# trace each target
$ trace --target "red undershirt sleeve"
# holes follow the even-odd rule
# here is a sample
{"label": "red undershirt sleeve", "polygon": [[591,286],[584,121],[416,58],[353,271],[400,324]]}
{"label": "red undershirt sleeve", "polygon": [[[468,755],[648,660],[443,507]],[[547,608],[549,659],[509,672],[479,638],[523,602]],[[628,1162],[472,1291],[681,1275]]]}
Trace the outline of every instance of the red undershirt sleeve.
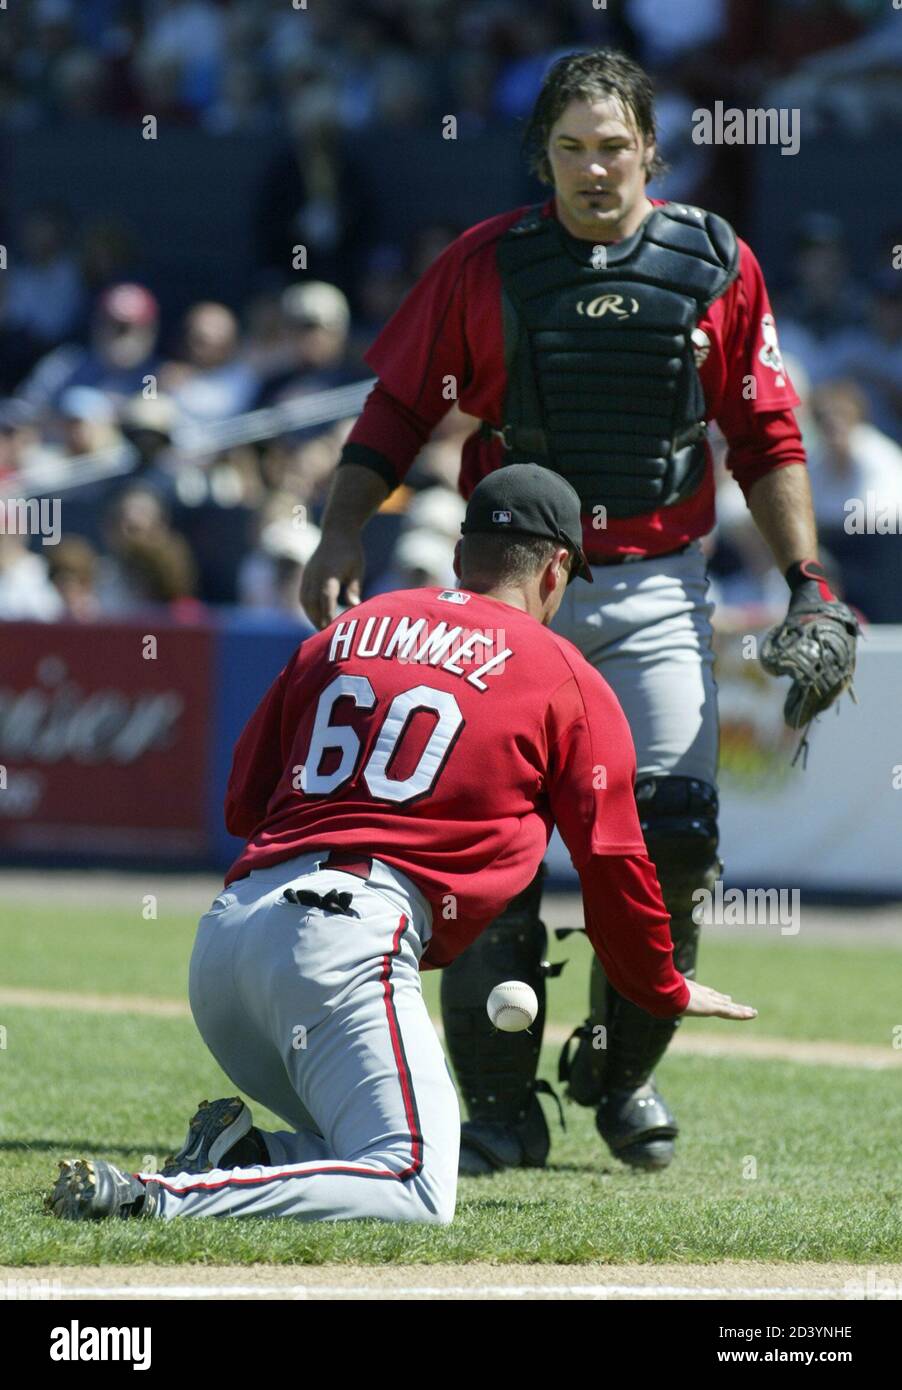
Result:
{"label": "red undershirt sleeve", "polygon": [[377,381],[346,441],[339,464],[357,464],[376,470],[392,490],[401,483],[441,417],[430,419],[424,418],[398,400],[381,382]]}
{"label": "red undershirt sleeve", "polygon": [[689,989],[683,977],[674,967],[669,915],[666,909],[654,865],[646,854],[593,856],[580,871],[587,934],[611,984],[626,998],[656,1017],[668,1018],[680,1014],[689,1002]]}
{"label": "red undershirt sleeve", "polygon": [[636,761],[632,738],[620,704],[601,676],[586,664],[552,694],[546,718],[549,759],[547,787],[551,812],[581,877],[587,934],[613,986],[640,1007],[659,1017],[673,1017],[685,1008],[690,994],[683,978],[673,965],[669,919],[653,864],[649,859],[640,827],[634,792]]}
{"label": "red undershirt sleeve", "polygon": [[794,412],[800,402],[781,357],[774,317],[761,267],[748,245],[740,240],[740,275],[728,292],[724,334],[724,354],[730,370],[716,418],[728,444],[727,465],[747,498],[753,484],[765,474],[790,464],[807,462]]}
{"label": "red undershirt sleeve", "polygon": [[728,442],[727,466],[736,479],[747,501],[753,484],[767,474],[790,464],[806,464],[806,456],[794,412],[789,408],[785,411],[750,415],[740,423],[725,422],[723,415],[717,420]]}

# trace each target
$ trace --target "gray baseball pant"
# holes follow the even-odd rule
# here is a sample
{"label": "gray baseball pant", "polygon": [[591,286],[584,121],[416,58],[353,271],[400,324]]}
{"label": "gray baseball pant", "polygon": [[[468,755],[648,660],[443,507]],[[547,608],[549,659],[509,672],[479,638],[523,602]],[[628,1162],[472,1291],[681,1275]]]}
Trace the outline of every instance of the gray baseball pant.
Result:
{"label": "gray baseball pant", "polygon": [[[290,1130],[263,1133],[271,1165],[165,1178],[144,1173],[160,1183],[160,1216],[286,1216],[309,1221],[364,1218],[448,1224],[455,1210],[460,1125],[459,1102],[441,1046],[426,1009],[420,986],[419,961],[431,928],[431,909],[414,885],[402,874],[375,860],[369,879],[318,866],[326,851],[301,856],[231,884],[200,921],[190,968],[189,993],[193,1015],[206,1044],[235,1086],[285,1119]],[[352,893],[350,908],[335,911],[285,901],[284,889]]]}
{"label": "gray baseball pant", "polygon": [[570,583],[552,629],[575,644],[612,687],[627,717],[637,752],[637,776],[684,776],[716,785],[719,735],[711,619],[714,606],[707,596],[706,564],[700,541],[693,541],[683,552],[624,564],[592,567],[593,584]]}

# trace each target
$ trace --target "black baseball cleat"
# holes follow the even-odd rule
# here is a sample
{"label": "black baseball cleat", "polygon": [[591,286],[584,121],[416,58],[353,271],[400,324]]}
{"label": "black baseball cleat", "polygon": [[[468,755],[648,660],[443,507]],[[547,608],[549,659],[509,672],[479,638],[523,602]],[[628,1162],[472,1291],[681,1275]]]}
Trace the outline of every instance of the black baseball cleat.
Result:
{"label": "black baseball cleat", "polygon": [[604,1095],[596,1111],[596,1127],[615,1157],[630,1166],[651,1171],[666,1168],[672,1162],[675,1152],[675,1140],[679,1132],[676,1120],[666,1103],[657,1091],[652,1080],[636,1090],[613,1090]]}
{"label": "black baseball cleat", "polygon": [[200,1174],[215,1169],[268,1165],[270,1160],[260,1131],[253,1127],[251,1111],[238,1096],[212,1102],[202,1101],[190,1122],[185,1142],[177,1154],[168,1156],[161,1171],[162,1176],[170,1177],[182,1174]]}
{"label": "black baseball cleat", "polygon": [[134,1175],[128,1174],[105,1160],[81,1160],[61,1161],[59,1175],[53,1190],[46,1200],[45,1209],[63,1220],[96,1220],[110,1218],[152,1217],[157,1213],[159,1187],[152,1180],[146,1183]]}

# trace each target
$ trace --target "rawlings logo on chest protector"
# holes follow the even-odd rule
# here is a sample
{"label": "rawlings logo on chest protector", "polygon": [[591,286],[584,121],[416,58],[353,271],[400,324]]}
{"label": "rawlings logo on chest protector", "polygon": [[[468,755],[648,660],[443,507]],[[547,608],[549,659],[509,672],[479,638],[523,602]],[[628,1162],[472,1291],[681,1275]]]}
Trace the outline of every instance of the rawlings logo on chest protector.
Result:
{"label": "rawlings logo on chest protector", "polygon": [[738,250],[733,230],[717,216],[677,205],[655,209],[633,235],[609,246],[579,243],[554,219],[533,210],[500,239],[497,255],[502,282],[507,386],[502,429],[494,431],[508,451],[505,462],[538,461],[565,476],[579,494],[586,515],[600,504],[613,519],[639,515],[682,502],[698,489],[706,471],[705,400],[697,369],[710,350],[710,340],[697,329],[700,316],[738,274]]}
{"label": "rawlings logo on chest protector", "polygon": [[626,298],[619,294],[612,293],[598,296],[587,302],[583,300],[577,301],[576,308],[579,314],[594,318],[602,317],[609,313],[616,319],[623,319],[639,312],[639,302],[633,297]]}

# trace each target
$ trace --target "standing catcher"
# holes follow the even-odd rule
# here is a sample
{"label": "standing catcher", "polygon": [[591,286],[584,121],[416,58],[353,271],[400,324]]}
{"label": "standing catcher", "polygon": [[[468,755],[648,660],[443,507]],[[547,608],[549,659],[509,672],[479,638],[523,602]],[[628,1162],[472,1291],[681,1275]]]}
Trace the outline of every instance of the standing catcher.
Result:
{"label": "standing catcher", "polygon": [[[820,566],[805,458],[794,414],[799,400],[784,370],[763,275],[754,254],[723,219],[704,210],[647,198],[646,181],[659,172],[651,82],[641,68],[621,54],[604,50],[562,57],[547,73],[525,136],[532,166],[554,192],[546,203],[498,215],[464,232],[439,256],[382,332],[366,358],[379,377],[343,452],[324,517],[322,542],[305,573],[303,604],[314,623],[332,619],[341,587],[357,602],[362,571],[360,528],[402,478],[453,399],[483,423],[463,445],[462,493],[500,464],[533,460],[569,479],[579,494],[593,587],[569,589],[554,624],[606,678],[627,714],[638,753],[636,795],[642,829],[669,909],[677,968],[692,977],[699,933],[691,913],[696,889],[712,889],[718,875],[717,712],[705,565],[700,540],[714,525],[714,477],[705,428],[716,419],[729,445],[728,463],[790,589],[788,618],[766,639],[760,656],[768,672],[794,676],[784,714],[799,729],[850,684],[857,622],[831,592]],[[527,979],[542,999],[545,939],[538,877],[442,979],[445,1035],[470,1118],[463,1131],[461,1169],[471,1175],[510,1165],[542,1166],[550,1140],[535,1088],[541,1036],[492,1037],[483,1006],[487,991],[502,978]],[[637,1167],[660,1168],[671,1162],[678,1126],[652,1079],[678,1021],[655,1017],[624,998],[597,959],[592,965],[589,1018],[561,1059],[570,1098],[595,1108],[598,1130],[616,1156]]]}
{"label": "standing catcher", "polygon": [[582,551],[580,499],[566,481],[536,464],[499,469],[476,488],[467,508],[459,560],[460,590],[401,590],[375,597],[305,642],[266,694],[237,743],[226,799],[227,827],[249,838],[220,895],[199,925],[190,971],[190,1006],[205,1042],[235,1085],[286,1119],[290,1130],[264,1134],[239,1096],[200,1106],[183,1147],[158,1173],[127,1175],[106,1160],[64,1162],[48,1204],[59,1217],[280,1216],[308,1220],[366,1218],[446,1224],[455,1213],[460,1125],[458,1098],[420,990],[420,966],[447,966],[534,877],[556,822],[581,873],[588,935],[621,991],[656,1016],[670,1019],[683,1012],[743,1020],[756,1013],[675,970],[666,909],[642,838],[633,793],[635,754],[626,722],[612,691],[569,642],[546,630],[572,577],[592,578]]}

